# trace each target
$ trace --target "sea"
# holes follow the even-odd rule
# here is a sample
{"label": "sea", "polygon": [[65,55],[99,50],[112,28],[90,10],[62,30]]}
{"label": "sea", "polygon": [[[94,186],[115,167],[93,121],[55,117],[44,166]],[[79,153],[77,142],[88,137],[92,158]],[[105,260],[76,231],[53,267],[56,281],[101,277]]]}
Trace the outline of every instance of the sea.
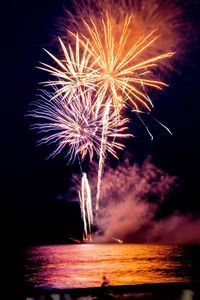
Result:
{"label": "sea", "polygon": [[24,278],[23,284],[28,287],[36,288],[57,289],[74,288],[97,287],[101,286],[102,281],[104,274],[109,281],[111,285],[132,285],[152,283],[193,282],[200,282],[200,245],[170,245],[122,244],[84,244],[39,246],[29,247],[24,249],[24,256],[23,265],[19,266],[23,272]]}

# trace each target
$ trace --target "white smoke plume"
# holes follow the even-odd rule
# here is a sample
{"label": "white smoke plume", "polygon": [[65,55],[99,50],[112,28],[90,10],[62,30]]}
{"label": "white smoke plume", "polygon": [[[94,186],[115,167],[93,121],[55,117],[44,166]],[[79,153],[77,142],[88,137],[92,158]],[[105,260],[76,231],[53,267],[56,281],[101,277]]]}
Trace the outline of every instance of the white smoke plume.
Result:
{"label": "white smoke plume", "polygon": [[[200,226],[200,219],[191,215],[184,215],[178,210],[174,212],[166,217],[161,219],[155,217],[164,201],[169,201],[170,197],[167,197],[170,192],[177,188],[178,182],[178,177],[170,175],[160,169],[153,164],[149,157],[140,165],[136,163],[129,163],[128,159],[114,168],[106,166],[102,179],[99,212],[95,218],[95,222],[97,227],[97,231],[93,233],[93,242],[111,242],[113,237],[123,240],[124,242],[155,243],[200,243],[200,233],[198,229]],[[95,202],[97,179],[97,165],[93,165],[93,169],[89,172],[88,177],[91,188],[93,207],[95,207]],[[78,183],[79,181],[77,176],[74,176],[74,180]]]}

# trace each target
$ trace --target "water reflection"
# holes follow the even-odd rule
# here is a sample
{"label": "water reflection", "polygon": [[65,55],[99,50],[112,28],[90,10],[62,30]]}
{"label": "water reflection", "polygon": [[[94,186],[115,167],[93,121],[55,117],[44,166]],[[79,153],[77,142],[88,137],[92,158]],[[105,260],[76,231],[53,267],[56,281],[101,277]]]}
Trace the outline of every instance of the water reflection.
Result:
{"label": "water reflection", "polygon": [[[142,283],[179,282],[193,280],[195,275],[193,266],[197,263],[193,259],[193,253],[200,251],[193,246],[190,248],[173,245],[148,245],[122,244],[108,244],[92,245],[82,244],[80,245],[48,246],[28,248],[26,252],[25,281],[26,283],[35,287],[61,288],[74,287],[92,287],[101,285],[102,275],[105,273],[110,280],[112,285],[137,284]],[[199,264],[197,268],[199,272]]]}

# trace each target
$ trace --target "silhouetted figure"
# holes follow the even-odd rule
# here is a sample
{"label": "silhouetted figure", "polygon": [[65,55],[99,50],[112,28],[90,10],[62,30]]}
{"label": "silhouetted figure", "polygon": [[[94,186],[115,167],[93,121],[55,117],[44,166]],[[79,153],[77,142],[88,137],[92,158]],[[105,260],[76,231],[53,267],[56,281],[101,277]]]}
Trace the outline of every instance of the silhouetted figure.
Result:
{"label": "silhouetted figure", "polygon": [[109,286],[110,285],[110,281],[109,280],[106,276],[104,273],[102,279],[103,279],[101,287],[102,285],[102,287]]}

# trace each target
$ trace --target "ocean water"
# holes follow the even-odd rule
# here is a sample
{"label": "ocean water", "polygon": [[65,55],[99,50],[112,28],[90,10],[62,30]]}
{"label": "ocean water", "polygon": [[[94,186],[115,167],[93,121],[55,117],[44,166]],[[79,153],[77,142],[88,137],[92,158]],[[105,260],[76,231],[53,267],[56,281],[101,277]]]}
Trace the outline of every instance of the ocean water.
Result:
{"label": "ocean water", "polygon": [[78,244],[76,245],[61,245],[49,246],[31,247],[25,249],[24,278],[24,284],[30,287],[57,288],[96,287],[101,285],[103,273],[109,278],[111,285],[129,285],[149,283],[192,282],[200,282],[200,245],[176,246],[178,245],[148,245],[126,244]]}

